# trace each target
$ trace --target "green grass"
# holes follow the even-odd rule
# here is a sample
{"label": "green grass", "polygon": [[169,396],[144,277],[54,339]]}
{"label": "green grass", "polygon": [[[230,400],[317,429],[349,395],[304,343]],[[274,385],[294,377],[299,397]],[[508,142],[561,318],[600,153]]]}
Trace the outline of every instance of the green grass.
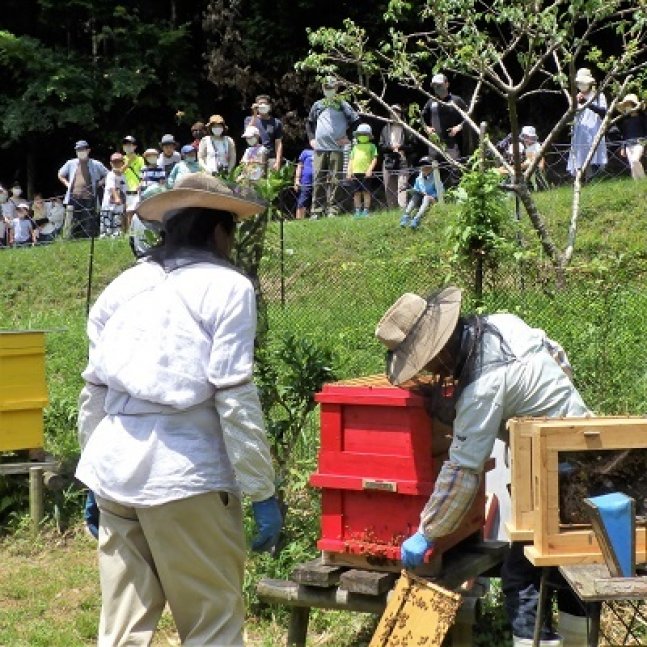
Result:
{"label": "green grass", "polygon": [[[577,383],[590,407],[601,413],[644,413],[647,408],[647,348],[643,332],[647,327],[647,292],[644,288],[646,223],[644,211],[647,184],[625,180],[585,186],[575,255],[565,291],[555,291],[553,275],[525,216],[520,227],[527,254],[522,268],[514,259],[502,259],[497,268],[487,270],[483,311],[513,311],[564,344],[575,367]],[[335,373],[342,378],[383,371],[384,351],[374,338],[375,325],[388,306],[405,290],[425,293],[451,279],[466,289],[466,309],[474,309],[470,270],[450,268],[445,230],[456,208],[449,204],[434,207],[418,232],[398,228],[399,212],[381,213],[359,221],[346,218],[284,223],[284,292],[281,300],[280,225],[271,222],[262,269],[262,282],[269,309],[270,344],[286,331],[307,335],[335,353]],[[82,241],[32,249],[0,251],[0,276],[4,277],[0,301],[0,328],[43,328],[53,331],[47,335],[47,374],[51,403],[46,412],[46,447],[72,464],[78,454],[75,427],[76,400],[86,359],[85,308],[90,242]],[[9,521],[20,530],[0,542],[0,645],[86,645],[94,641],[99,603],[98,584],[93,547],[79,532],[34,543],[20,534],[24,517],[15,512]],[[285,634],[286,611],[259,606],[252,591],[260,576],[287,577],[295,563],[315,556],[319,514],[317,494],[307,489],[307,478],[315,467],[318,438],[316,413],[297,443],[288,486],[290,543],[278,561],[261,555],[249,557],[245,594],[249,610],[250,645],[278,645]],[[314,612],[312,621],[314,644],[354,647],[362,644],[371,621],[360,615]],[[133,260],[126,240],[98,240],[95,247],[93,296]],[[537,195],[537,200],[559,247],[563,247],[569,222],[570,192],[565,188]],[[172,621],[165,615],[158,644],[173,644]],[[66,510],[80,515],[80,496],[69,491]],[[489,627],[501,624],[495,603],[488,611]],[[494,630],[484,626],[485,640],[492,638]]]}

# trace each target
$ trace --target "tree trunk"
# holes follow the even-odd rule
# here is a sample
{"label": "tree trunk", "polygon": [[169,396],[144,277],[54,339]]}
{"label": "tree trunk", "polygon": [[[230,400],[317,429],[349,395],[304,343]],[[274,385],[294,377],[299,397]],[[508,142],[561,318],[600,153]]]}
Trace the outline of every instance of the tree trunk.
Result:
{"label": "tree trunk", "polygon": [[539,236],[542,247],[544,251],[550,259],[554,266],[557,267],[559,260],[559,253],[557,248],[551,238],[542,215],[541,215],[525,182],[521,182],[515,185],[515,189],[535,229]]}
{"label": "tree trunk", "polygon": [[36,184],[36,157],[34,153],[35,143],[32,138],[27,138],[27,145],[26,167],[27,175],[27,183],[26,190],[28,199],[33,200]]}

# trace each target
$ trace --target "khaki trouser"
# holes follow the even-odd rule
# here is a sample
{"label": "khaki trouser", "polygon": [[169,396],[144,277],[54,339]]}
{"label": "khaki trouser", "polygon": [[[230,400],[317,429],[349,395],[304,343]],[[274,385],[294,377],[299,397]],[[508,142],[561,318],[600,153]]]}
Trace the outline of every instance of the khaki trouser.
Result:
{"label": "khaki trouser", "polygon": [[170,608],[183,645],[210,647],[241,647],[244,613],[242,597],[245,545],[240,501],[234,496],[224,493],[212,492],[148,508],[128,508],[96,496],[100,512],[99,543],[99,567],[102,597],[102,605],[98,641],[99,647],[136,646],[149,646],[166,601]]}
{"label": "khaki trouser", "polygon": [[314,183],[313,192],[313,199],[311,212],[314,217],[322,215],[335,215],[339,209],[339,199],[338,192],[339,182],[343,173],[343,151],[315,151],[313,162]]}

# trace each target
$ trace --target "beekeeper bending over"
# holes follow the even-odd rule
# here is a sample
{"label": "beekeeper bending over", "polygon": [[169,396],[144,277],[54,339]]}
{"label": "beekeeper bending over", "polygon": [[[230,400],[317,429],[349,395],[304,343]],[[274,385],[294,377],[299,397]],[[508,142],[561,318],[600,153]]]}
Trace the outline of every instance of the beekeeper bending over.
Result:
{"label": "beekeeper bending over", "polygon": [[[402,543],[401,554],[405,568],[419,565],[436,540],[457,530],[473,502],[481,480],[485,463],[498,436],[504,438],[505,424],[509,418],[523,416],[585,416],[591,414],[570,378],[570,365],[561,347],[547,338],[542,330],[532,328],[515,315],[460,316],[461,290],[455,287],[448,287],[426,298],[410,293],[403,294],[383,317],[377,326],[376,337],[387,347],[386,374],[392,384],[415,391],[425,397],[431,415],[453,426],[453,441],[429,501],[422,511],[419,531]],[[512,543],[501,571],[506,610],[512,627],[515,646],[531,645],[539,596],[539,571],[524,557],[522,543]],[[565,645],[586,645],[586,618],[572,591],[559,591],[560,622],[559,629]],[[562,646],[561,638],[546,624],[542,630],[542,646]]]}

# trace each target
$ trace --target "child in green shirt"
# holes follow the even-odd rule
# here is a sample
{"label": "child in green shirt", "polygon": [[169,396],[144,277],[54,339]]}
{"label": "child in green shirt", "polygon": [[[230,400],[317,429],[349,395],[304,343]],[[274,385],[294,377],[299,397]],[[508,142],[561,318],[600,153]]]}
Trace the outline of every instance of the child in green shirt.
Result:
{"label": "child in green shirt", "polygon": [[346,178],[354,180],[352,187],[355,212],[355,218],[368,217],[371,203],[371,196],[369,182],[377,162],[378,154],[377,148],[372,141],[372,130],[369,124],[361,123],[355,133],[355,142],[351,151]]}

